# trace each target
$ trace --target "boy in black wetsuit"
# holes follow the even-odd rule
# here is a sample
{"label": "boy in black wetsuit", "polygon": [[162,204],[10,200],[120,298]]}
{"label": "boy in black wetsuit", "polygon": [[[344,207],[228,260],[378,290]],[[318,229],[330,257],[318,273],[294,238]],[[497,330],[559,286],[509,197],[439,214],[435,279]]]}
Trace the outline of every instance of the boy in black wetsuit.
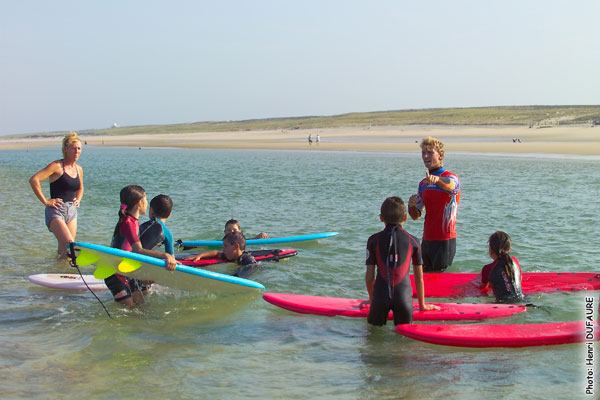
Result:
{"label": "boy in black wetsuit", "polygon": [[246,240],[242,232],[237,231],[226,234],[223,240],[223,251],[215,250],[208,251],[191,256],[185,258],[188,260],[197,261],[203,259],[221,258],[234,262],[240,266],[233,275],[243,277],[250,275],[258,264],[252,255],[245,251]]}
{"label": "boy in black wetsuit", "polygon": [[172,233],[165,225],[168,218],[171,216],[173,203],[170,197],[163,194],[159,194],[152,199],[149,205],[149,214],[150,220],[140,225],[139,232],[139,238],[144,249],[152,250],[164,244],[165,253],[174,254],[174,243]]}
{"label": "boy in black wetsuit", "polygon": [[[412,323],[412,314],[413,308],[410,278],[410,266],[412,261],[420,310],[434,310],[440,308],[431,304],[425,304],[421,249],[418,240],[403,229],[402,225],[407,219],[407,207],[401,198],[394,196],[386,199],[381,206],[380,220],[385,223],[385,229],[371,236],[367,243],[367,252],[365,282],[369,297],[370,308],[367,321],[371,324],[379,326],[387,324],[389,310],[393,311],[394,325]],[[375,269],[377,265],[377,276],[375,276]]]}

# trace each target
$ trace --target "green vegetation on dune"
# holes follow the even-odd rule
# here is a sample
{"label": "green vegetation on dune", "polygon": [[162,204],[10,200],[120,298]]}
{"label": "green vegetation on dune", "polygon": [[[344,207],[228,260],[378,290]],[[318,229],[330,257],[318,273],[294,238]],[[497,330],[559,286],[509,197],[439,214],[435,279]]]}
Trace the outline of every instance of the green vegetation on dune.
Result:
{"label": "green vegetation on dune", "polygon": [[[135,126],[79,131],[80,134],[95,135],[167,134],[171,133],[214,132],[291,129],[307,129],[322,128],[396,126],[417,125],[539,125],[543,126],[587,123],[594,120],[600,122],[600,106],[507,106],[499,107],[452,108],[369,112],[360,112],[329,116],[288,117],[234,121],[202,122],[180,124]],[[64,131],[34,134],[17,135],[21,137],[46,137],[63,135]]]}

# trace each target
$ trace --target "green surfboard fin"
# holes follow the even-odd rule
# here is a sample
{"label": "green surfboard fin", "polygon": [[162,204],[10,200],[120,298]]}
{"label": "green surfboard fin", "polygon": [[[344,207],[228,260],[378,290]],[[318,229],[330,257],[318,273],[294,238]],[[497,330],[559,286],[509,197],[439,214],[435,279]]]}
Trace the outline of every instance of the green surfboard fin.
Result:
{"label": "green surfboard fin", "polygon": [[105,279],[111,276],[117,272],[117,269],[111,266],[103,265],[97,265],[97,267],[94,273],[94,277],[98,279]]}
{"label": "green surfboard fin", "polygon": [[87,266],[96,263],[100,258],[98,255],[88,252],[82,249],[76,259],[76,261],[79,266]]}
{"label": "green surfboard fin", "polygon": [[125,258],[119,263],[118,267],[119,271],[123,272],[124,273],[132,272],[136,270],[141,267],[142,263],[138,261],[126,258]]}

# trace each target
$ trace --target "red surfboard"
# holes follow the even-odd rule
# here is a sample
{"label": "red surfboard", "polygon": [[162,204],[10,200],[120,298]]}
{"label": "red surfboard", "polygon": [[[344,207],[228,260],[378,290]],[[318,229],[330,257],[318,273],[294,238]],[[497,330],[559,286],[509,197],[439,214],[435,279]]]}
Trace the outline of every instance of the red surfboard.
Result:
{"label": "red surfboard", "polygon": [[[358,299],[338,298],[315,296],[288,294],[266,293],[262,296],[267,302],[290,311],[300,313],[326,316],[367,317],[370,306],[361,306],[362,300]],[[525,306],[521,305],[495,304],[483,303],[479,304],[471,303],[433,303],[441,307],[441,310],[419,311],[418,303],[413,304],[413,320],[418,321],[437,321],[446,320],[450,321],[465,320],[478,320],[490,318],[506,317],[526,310]],[[393,320],[393,315],[390,311],[388,318]]]}
{"label": "red surfboard", "polygon": [[413,339],[433,344],[463,347],[520,347],[550,345],[557,345],[571,343],[590,342],[600,340],[600,332],[596,323],[580,321],[567,322],[532,324],[508,325],[490,325],[486,324],[460,325],[446,325],[402,324],[396,326],[396,331],[400,334]]}
{"label": "red surfboard", "polygon": [[[541,292],[546,293],[562,292],[567,291],[600,290],[600,273],[594,273],[573,272],[567,273],[542,272],[522,273],[522,288],[524,294],[537,293]],[[476,273],[423,273],[425,289],[425,297],[475,297],[488,295],[488,292],[482,292],[480,288],[480,274]],[[410,276],[413,289],[413,297],[416,297],[416,290],[414,284],[414,275]]]}
{"label": "red surfboard", "polygon": [[[264,250],[255,250],[247,251],[254,256],[256,261],[277,261],[297,255],[297,251],[294,249],[274,249],[272,250],[266,249]],[[230,260],[217,258],[211,259],[204,259],[196,261],[183,260],[183,258],[192,254],[177,254],[176,258],[179,263],[189,266],[200,267],[224,263],[230,263]]]}

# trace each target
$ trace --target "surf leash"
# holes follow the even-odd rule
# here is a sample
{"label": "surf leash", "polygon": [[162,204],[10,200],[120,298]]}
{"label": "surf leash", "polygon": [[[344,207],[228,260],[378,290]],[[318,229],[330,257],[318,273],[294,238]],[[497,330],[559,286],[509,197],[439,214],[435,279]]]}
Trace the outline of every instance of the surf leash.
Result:
{"label": "surf leash", "polygon": [[70,253],[68,254],[70,259],[71,266],[77,269],[78,272],[82,280],[87,288],[99,302],[108,316],[108,317],[112,319],[112,317],[104,304],[98,297],[93,290],[89,287],[82,274],[79,267],[76,262],[76,258],[74,246],[73,242],[72,241],[69,245]]}

